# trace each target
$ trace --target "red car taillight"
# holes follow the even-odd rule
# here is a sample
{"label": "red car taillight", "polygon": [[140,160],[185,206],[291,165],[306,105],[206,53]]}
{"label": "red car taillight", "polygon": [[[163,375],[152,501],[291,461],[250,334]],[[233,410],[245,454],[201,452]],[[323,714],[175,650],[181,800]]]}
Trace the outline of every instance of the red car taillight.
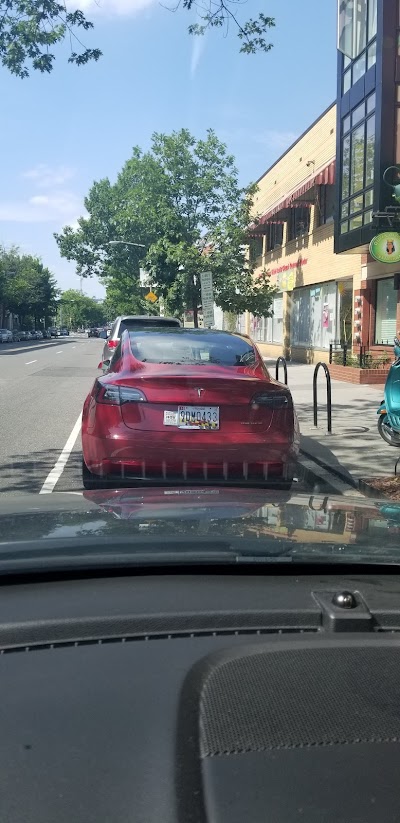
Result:
{"label": "red car taillight", "polygon": [[107,343],[108,347],[111,349],[118,347],[119,341],[118,339],[115,340],[108,340]]}
{"label": "red car taillight", "polygon": [[96,402],[100,404],[111,405],[122,405],[126,403],[137,403],[146,402],[147,400],[144,394],[139,389],[109,384],[103,384],[101,380],[97,380],[94,395]]}
{"label": "red car taillight", "polygon": [[292,407],[291,395],[285,393],[269,392],[263,392],[253,397],[251,404],[254,408],[256,406],[267,407],[271,409],[287,409]]}

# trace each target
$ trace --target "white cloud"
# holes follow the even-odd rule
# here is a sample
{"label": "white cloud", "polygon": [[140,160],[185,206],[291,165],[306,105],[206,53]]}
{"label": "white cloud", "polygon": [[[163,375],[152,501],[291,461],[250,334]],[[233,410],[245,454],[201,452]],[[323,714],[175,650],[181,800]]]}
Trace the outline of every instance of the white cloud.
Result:
{"label": "white cloud", "polygon": [[191,58],[191,63],[190,70],[192,77],[196,71],[205,47],[205,40],[204,36],[197,35],[199,36],[194,35],[193,38]]}
{"label": "white cloud", "polygon": [[49,188],[56,186],[64,185],[68,181],[75,176],[75,170],[67,166],[61,165],[55,167],[51,167],[46,164],[40,163],[33,168],[22,173],[22,177],[25,179],[30,180],[39,188]]}
{"label": "white cloud", "polygon": [[72,192],[60,191],[60,192],[43,196],[35,196],[25,199],[4,201],[0,201],[0,222],[37,223],[48,222],[60,225],[60,224],[73,223],[79,215],[84,213],[84,208],[81,198]]}
{"label": "white cloud", "polygon": [[147,8],[156,4],[157,0],[67,0],[67,6],[75,8],[80,8],[85,14],[87,13],[93,16],[101,15],[106,16],[111,16],[117,14],[121,16],[133,16]]}

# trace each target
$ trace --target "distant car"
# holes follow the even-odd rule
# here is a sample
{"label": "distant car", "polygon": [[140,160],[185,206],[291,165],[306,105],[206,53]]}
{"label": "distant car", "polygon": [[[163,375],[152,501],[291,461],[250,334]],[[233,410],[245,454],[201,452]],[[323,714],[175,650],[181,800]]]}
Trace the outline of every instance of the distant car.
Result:
{"label": "distant car", "polygon": [[90,328],[88,331],[88,338],[93,337],[99,338],[99,330],[96,328]]}
{"label": "distant car", "polygon": [[70,332],[69,331],[66,327],[62,327],[60,330],[60,335],[63,336],[69,336]]}
{"label": "distant car", "polygon": [[15,342],[20,342],[21,340],[21,333],[19,330],[15,329],[13,329],[12,332],[12,341]]}
{"label": "distant car", "polygon": [[59,336],[59,333],[57,328],[55,327],[50,327],[49,330],[51,338],[55,338]]}
{"label": "distant car", "polygon": [[154,330],[160,328],[180,328],[181,326],[179,319],[171,317],[151,316],[129,316],[125,315],[116,318],[104,345],[102,357],[102,362],[110,361],[122,335],[125,330],[134,331]]}
{"label": "distant car", "polygon": [[0,342],[3,343],[9,343],[13,341],[13,336],[11,331],[6,329],[0,329]]}
{"label": "distant car", "polygon": [[49,339],[51,338],[51,334],[49,329],[44,329],[42,333],[43,339]]}
{"label": "distant car", "polygon": [[26,341],[28,339],[27,336],[27,332],[24,330],[22,330],[19,332],[20,336],[20,340],[22,341]]}
{"label": "distant car", "polygon": [[41,330],[37,330],[35,333],[37,341],[38,340],[42,340],[43,338],[43,334]]}
{"label": "distant car", "polygon": [[84,403],[82,420],[83,486],[92,489],[121,480],[144,484],[150,479],[165,482],[189,477],[196,481],[248,482],[289,488],[293,480],[299,448],[299,428],[290,390],[271,378],[258,350],[251,340],[240,335],[221,331],[177,328],[157,328],[150,330],[124,332],[107,372],[97,379]]}

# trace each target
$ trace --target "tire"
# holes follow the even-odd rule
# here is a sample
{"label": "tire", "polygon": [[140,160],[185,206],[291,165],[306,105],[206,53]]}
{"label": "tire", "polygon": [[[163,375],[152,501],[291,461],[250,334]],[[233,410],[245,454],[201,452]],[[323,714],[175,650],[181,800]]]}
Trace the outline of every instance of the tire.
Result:
{"label": "tire", "polygon": [[380,414],[378,421],[378,431],[383,440],[390,446],[400,448],[400,433],[395,432],[391,427],[389,423],[387,414]]}
{"label": "tire", "polygon": [[82,455],[82,483],[85,490],[94,490],[103,488],[103,484],[102,479],[92,473],[88,468]]}

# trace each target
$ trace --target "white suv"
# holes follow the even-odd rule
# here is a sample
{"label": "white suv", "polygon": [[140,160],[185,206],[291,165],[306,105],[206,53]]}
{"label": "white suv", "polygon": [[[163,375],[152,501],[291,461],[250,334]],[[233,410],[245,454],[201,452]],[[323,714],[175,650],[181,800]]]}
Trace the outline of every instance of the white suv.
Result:
{"label": "white suv", "polygon": [[110,361],[120,340],[122,334],[126,329],[129,331],[143,331],[147,329],[164,328],[172,328],[181,327],[181,322],[176,318],[158,316],[160,315],[150,316],[146,315],[142,316],[120,316],[116,318],[109,335],[104,345],[102,356],[102,363]]}
{"label": "white suv", "polygon": [[0,342],[3,343],[8,343],[13,341],[13,336],[12,331],[5,329],[0,329]]}

